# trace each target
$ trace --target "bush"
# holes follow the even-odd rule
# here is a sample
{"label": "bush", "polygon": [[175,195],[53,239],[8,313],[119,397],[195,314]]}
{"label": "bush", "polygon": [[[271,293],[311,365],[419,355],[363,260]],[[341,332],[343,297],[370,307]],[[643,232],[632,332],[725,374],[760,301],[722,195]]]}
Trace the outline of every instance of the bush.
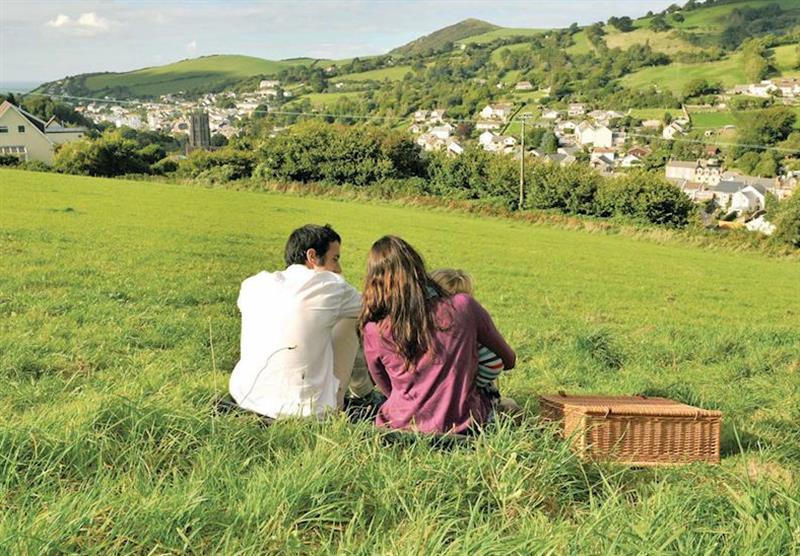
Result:
{"label": "bush", "polygon": [[800,194],[796,190],[792,196],[780,203],[776,216],[773,222],[776,227],[775,233],[773,235],[773,240],[781,244],[791,246],[796,248],[800,248]]}
{"label": "bush", "polygon": [[14,167],[20,165],[22,161],[18,156],[14,155],[8,155],[2,154],[0,157],[0,166],[10,166]]}
{"label": "bush", "polygon": [[626,216],[653,224],[675,227],[686,227],[695,208],[691,200],[676,187],[657,174],[641,171],[618,178],[607,180],[598,195],[599,216]]}
{"label": "bush", "polygon": [[172,158],[163,158],[151,166],[151,170],[153,174],[160,175],[164,175],[176,172],[178,170],[179,166],[178,162]]}
{"label": "bush", "polygon": [[317,122],[308,122],[294,126],[285,133],[266,140],[258,149],[259,177],[298,182],[324,182],[365,186],[390,178],[420,177],[425,173],[420,149],[409,135],[374,127],[334,125]]}
{"label": "bush", "polygon": [[121,134],[111,131],[96,139],[89,138],[64,144],[59,147],[54,158],[54,169],[63,173],[110,177],[128,174],[148,173],[149,167],[139,152],[139,146],[135,141],[124,138]]}
{"label": "bush", "polygon": [[[256,162],[255,154],[230,147],[226,147],[215,151],[194,150],[178,164],[178,171],[179,175],[192,178],[199,178],[216,182],[224,175],[229,176],[229,180],[237,180],[250,177],[253,173]],[[225,171],[214,170],[225,166]]]}

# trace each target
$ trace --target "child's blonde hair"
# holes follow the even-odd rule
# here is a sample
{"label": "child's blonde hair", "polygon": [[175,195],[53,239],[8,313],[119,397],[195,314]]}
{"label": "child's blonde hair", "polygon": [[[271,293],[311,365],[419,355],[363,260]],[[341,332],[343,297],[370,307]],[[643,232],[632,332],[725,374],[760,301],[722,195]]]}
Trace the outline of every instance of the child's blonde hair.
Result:
{"label": "child's blonde hair", "polygon": [[474,287],[471,275],[464,271],[457,269],[436,269],[429,274],[436,283],[446,294],[451,295],[459,293],[473,294]]}

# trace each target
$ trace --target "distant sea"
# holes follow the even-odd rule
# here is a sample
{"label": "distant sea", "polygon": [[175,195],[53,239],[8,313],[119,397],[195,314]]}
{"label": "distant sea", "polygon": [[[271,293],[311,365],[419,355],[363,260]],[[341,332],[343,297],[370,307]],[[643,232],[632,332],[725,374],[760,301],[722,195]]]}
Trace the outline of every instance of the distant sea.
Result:
{"label": "distant sea", "polygon": [[4,93],[8,92],[15,93],[25,93],[30,91],[39,86],[42,82],[24,81],[2,81],[0,84],[0,93]]}

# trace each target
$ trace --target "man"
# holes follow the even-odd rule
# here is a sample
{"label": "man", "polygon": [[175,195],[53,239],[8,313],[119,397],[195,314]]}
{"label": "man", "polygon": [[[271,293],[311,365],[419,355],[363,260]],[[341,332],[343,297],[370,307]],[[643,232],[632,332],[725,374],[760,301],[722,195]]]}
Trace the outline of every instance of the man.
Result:
{"label": "man", "polygon": [[354,367],[354,362],[359,346],[356,330],[356,320],[361,308],[361,295],[342,278],[340,265],[341,237],[329,226],[306,225],[292,232],[285,247],[286,270],[271,273],[263,271],[242,282],[238,303],[242,316],[241,357],[230,378],[230,393],[240,407],[273,418],[288,416],[318,416],[329,410],[341,408],[348,383],[354,396],[365,398],[373,393],[373,385],[364,364]]}

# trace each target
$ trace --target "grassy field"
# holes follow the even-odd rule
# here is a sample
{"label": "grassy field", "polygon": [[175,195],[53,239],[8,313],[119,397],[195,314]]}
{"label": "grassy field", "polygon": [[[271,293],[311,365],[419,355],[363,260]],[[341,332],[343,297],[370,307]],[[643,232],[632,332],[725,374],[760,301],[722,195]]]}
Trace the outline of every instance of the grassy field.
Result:
{"label": "grassy field", "polygon": [[573,35],[573,40],[574,44],[567,48],[566,51],[568,54],[575,55],[587,54],[593,51],[594,49],[587,37],[585,31],[581,31]]}
{"label": "grassy field", "polygon": [[456,41],[459,44],[485,44],[497,39],[502,39],[514,37],[530,37],[546,33],[548,29],[514,28],[501,28],[495,30]]}
{"label": "grassy field", "polygon": [[357,91],[349,91],[347,92],[317,93],[309,93],[298,97],[285,105],[285,107],[290,107],[296,103],[305,99],[309,100],[315,108],[322,108],[326,106],[330,106],[342,98],[358,99],[364,93]]}
{"label": "grassy field", "polygon": [[631,32],[623,33],[611,28],[604,39],[609,48],[619,48],[626,50],[634,45],[640,45],[648,42],[653,50],[671,55],[680,52],[694,52],[703,49],[694,45],[679,37],[674,31],[657,33],[649,29],[637,29]]}
{"label": "grassy field", "polygon": [[393,81],[399,81],[403,79],[407,73],[411,72],[411,65],[401,65],[392,67],[344,75],[335,79],[337,81],[382,81],[386,80]]}
{"label": "grassy field", "polygon": [[730,87],[747,82],[740,54],[736,54],[717,62],[694,63],[690,64],[680,63],[674,63],[669,65],[645,68],[623,77],[621,81],[624,86],[635,88],[640,88],[653,85],[680,94],[686,84],[695,79],[702,78],[712,82],[720,82],[726,87]]}
{"label": "grassy field", "polygon": [[[6,385],[0,393],[0,552],[11,554],[69,553],[382,554],[791,554],[800,542],[800,372],[797,262],[749,254],[704,250],[678,244],[417,209],[299,197],[0,170],[0,369]],[[351,426],[341,417],[318,422],[285,421],[264,429],[252,416],[212,414],[212,401],[223,392],[238,355],[239,323],[236,301],[240,281],[260,270],[280,268],[283,243],[291,229],[306,222],[331,222],[343,236],[344,276],[359,286],[370,242],[386,232],[400,234],[419,248],[431,267],[458,266],[475,274],[480,298],[519,355],[518,368],[501,381],[501,388],[535,412],[535,393],[552,391],[663,394],[725,411],[721,466],[647,470],[580,462],[530,415],[519,428],[504,422],[468,447],[442,452],[425,443],[386,446],[370,425]]]}
{"label": "grassy field", "polygon": [[240,79],[256,75],[272,75],[286,67],[297,65],[307,65],[313,63],[313,59],[304,58],[282,61],[272,61],[248,56],[230,55],[219,55],[186,60],[162,66],[147,68],[125,73],[112,73],[95,75],[87,78],[85,84],[87,88],[98,93],[122,87],[128,90],[133,96],[140,95],[153,96],[201,87],[220,81]]}
{"label": "grassy field", "polygon": [[631,109],[630,112],[633,117],[643,120],[663,120],[663,118],[666,113],[670,113],[675,118],[683,116],[681,109],[669,108],[646,108],[644,109]]}
{"label": "grassy field", "polygon": [[772,50],[773,59],[775,68],[784,75],[789,76],[795,76],[800,75],[800,68],[798,68],[798,48],[800,44],[791,44],[777,47]]}

